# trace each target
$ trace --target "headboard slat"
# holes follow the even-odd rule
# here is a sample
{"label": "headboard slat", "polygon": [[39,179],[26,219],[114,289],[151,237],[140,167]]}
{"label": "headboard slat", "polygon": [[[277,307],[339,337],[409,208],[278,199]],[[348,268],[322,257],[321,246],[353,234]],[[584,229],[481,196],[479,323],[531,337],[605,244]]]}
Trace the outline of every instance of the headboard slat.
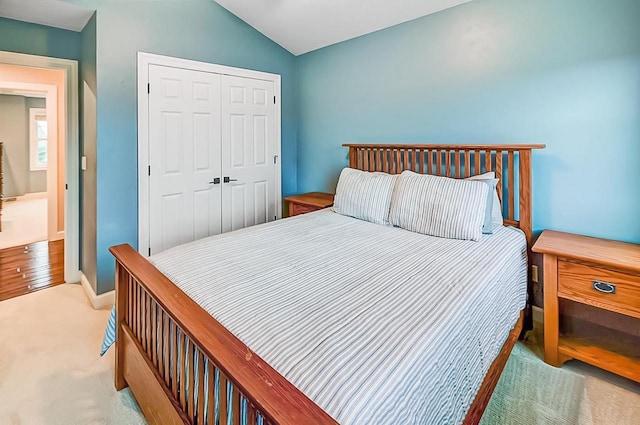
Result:
{"label": "headboard slat", "polygon": [[486,150],[485,153],[485,172],[488,172],[493,171],[491,164],[492,162],[492,151],[490,150]]}
{"label": "headboard slat", "polygon": [[409,149],[405,149],[403,150],[404,158],[402,170],[402,171],[406,170],[410,170],[409,155]]}
{"label": "headboard slat", "polygon": [[445,150],[445,173],[446,177],[450,177],[452,176],[451,167],[451,156],[452,152],[447,150]]}
{"label": "headboard slat", "polygon": [[531,199],[531,150],[525,150],[520,152],[519,159],[519,184],[520,188],[519,195],[519,217],[520,227],[526,235],[532,235],[532,222]]}
{"label": "headboard slat", "polygon": [[497,191],[498,197],[502,202],[502,188],[503,184],[502,179],[502,157],[503,153],[502,150],[497,150],[496,152],[495,169],[496,177],[499,181],[498,185],[497,186]]}
{"label": "headboard slat", "polygon": [[469,149],[465,149],[465,162],[464,160],[465,168],[465,178],[470,177],[471,175],[471,150]]}
{"label": "headboard slat", "polygon": [[508,200],[508,219],[515,220],[514,204],[515,194],[514,190],[511,189],[515,187],[514,179],[515,173],[514,159],[515,155],[514,151],[508,151],[508,164],[507,168],[508,176],[507,190]]}
{"label": "headboard slat", "polygon": [[[527,235],[527,239],[531,244],[532,238],[531,190],[531,153],[533,149],[542,149],[546,146],[541,144],[515,145],[443,145],[421,144],[344,144],[349,150],[349,167],[366,171],[381,171],[392,174],[398,174],[405,170],[441,176],[469,177],[484,172],[494,171],[500,182],[497,187],[498,196],[503,203],[506,194],[507,209],[503,211],[505,224],[519,227]],[[517,192],[519,198],[517,213],[515,198]],[[506,165],[503,158],[506,152],[507,158]],[[506,172],[506,185],[502,180]],[[516,156],[518,163],[516,176]]]}
{"label": "headboard slat", "polygon": [[377,151],[378,150],[371,150],[369,154],[369,166],[371,171],[375,171],[376,170],[375,155]]}
{"label": "headboard slat", "polygon": [[385,160],[384,172],[388,173],[392,172],[391,171],[390,162],[391,164],[390,155],[390,150],[386,149],[384,149],[384,162]]}

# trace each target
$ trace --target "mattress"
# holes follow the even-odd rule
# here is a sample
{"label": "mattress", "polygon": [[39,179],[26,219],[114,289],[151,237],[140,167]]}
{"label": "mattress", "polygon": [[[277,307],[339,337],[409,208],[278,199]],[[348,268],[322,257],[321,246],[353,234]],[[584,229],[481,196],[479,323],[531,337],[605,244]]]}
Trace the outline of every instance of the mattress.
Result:
{"label": "mattress", "polygon": [[491,364],[499,352],[526,301],[526,239],[520,230],[504,226],[477,242],[437,238],[342,216],[328,209],[192,242],[152,256],[149,260],[189,296],[294,385],[341,424],[393,423],[398,424],[456,424],[462,422]]}

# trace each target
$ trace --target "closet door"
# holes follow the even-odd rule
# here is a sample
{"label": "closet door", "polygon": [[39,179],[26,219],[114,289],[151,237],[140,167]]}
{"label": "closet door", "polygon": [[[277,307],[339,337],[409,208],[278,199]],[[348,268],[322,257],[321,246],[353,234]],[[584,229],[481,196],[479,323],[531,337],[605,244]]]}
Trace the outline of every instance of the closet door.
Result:
{"label": "closet door", "polygon": [[150,211],[150,253],[154,254],[180,244],[221,233],[221,183],[216,184],[214,179],[221,177],[221,144],[220,75],[211,73],[161,66],[149,65],[150,92],[149,97],[149,149],[150,175],[149,179]]}
{"label": "closet door", "polygon": [[[276,218],[276,193],[275,189],[277,148],[274,129],[274,83],[268,81],[223,75],[221,83],[222,91],[222,173],[223,177],[222,194],[222,231],[225,232],[271,221]],[[229,182],[224,182],[224,177],[228,178]]]}

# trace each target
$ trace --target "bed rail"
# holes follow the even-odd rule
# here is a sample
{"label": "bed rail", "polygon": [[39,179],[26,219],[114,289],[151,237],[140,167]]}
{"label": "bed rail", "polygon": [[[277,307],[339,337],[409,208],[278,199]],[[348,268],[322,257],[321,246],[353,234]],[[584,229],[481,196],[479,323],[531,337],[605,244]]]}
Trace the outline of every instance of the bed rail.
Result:
{"label": "bed rail", "polygon": [[[406,169],[419,173],[458,178],[464,178],[494,170],[501,183],[497,186],[498,195],[503,205],[503,214],[506,224],[520,228],[526,235],[530,245],[532,241],[531,191],[531,150],[545,148],[545,144],[487,145],[395,144],[343,144],[349,148],[349,167],[367,171],[380,171],[397,175]],[[506,195],[507,201],[502,201]]]}
{"label": "bed rail", "polygon": [[259,424],[337,424],[330,416],[279,374],[169,280],[130,246],[125,244],[109,248],[116,259],[116,328],[117,332],[115,386],[119,390],[129,385],[149,423],[254,425]]}

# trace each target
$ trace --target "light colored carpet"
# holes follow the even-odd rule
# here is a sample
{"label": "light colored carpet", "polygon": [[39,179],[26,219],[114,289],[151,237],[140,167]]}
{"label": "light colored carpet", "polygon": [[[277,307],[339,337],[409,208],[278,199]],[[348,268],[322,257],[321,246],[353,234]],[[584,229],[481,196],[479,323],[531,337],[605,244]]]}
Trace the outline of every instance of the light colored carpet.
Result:
{"label": "light colored carpet", "polygon": [[144,424],[139,408],[128,390],[116,393],[113,383],[113,349],[101,359],[98,354],[105,325],[109,315],[109,310],[93,310],[79,285],[66,284],[0,302],[0,425],[25,425]]}
{"label": "light colored carpet", "polygon": [[47,226],[47,204],[46,193],[42,194],[31,194],[25,198],[19,198],[15,201],[3,202],[2,209],[2,232],[0,232],[0,249],[28,244],[39,241],[43,241],[48,239]]}
{"label": "light colored carpet", "polygon": [[[0,425],[25,425],[144,424],[139,408],[128,390],[117,393],[113,385],[113,349],[102,358],[98,354],[109,311],[92,309],[79,285],[67,284],[0,302]],[[525,345],[518,342],[483,419],[482,425],[604,424],[640,425],[640,385],[574,361],[559,369],[544,364],[529,347],[539,350],[538,336],[534,333]]]}
{"label": "light colored carpet", "polygon": [[585,378],[573,372],[555,368],[542,362],[523,344],[517,343],[513,350],[481,422],[482,425],[503,424],[532,424],[578,424],[581,401],[585,386]]}
{"label": "light colored carpet", "polygon": [[[598,425],[603,424],[610,425],[640,425],[640,384],[576,360],[572,360],[566,363],[559,369],[551,367],[549,373],[559,372],[568,377],[573,373],[584,378],[584,386],[580,406],[579,416],[576,422],[561,422],[566,424],[575,423],[582,425]],[[543,356],[543,324],[535,322],[535,330],[529,332],[524,343],[529,350],[527,350],[528,356],[543,364],[541,360]],[[538,380],[546,384],[548,374],[544,373]],[[546,403],[556,403],[547,397]],[[524,425],[532,422],[525,422],[521,425]]]}

